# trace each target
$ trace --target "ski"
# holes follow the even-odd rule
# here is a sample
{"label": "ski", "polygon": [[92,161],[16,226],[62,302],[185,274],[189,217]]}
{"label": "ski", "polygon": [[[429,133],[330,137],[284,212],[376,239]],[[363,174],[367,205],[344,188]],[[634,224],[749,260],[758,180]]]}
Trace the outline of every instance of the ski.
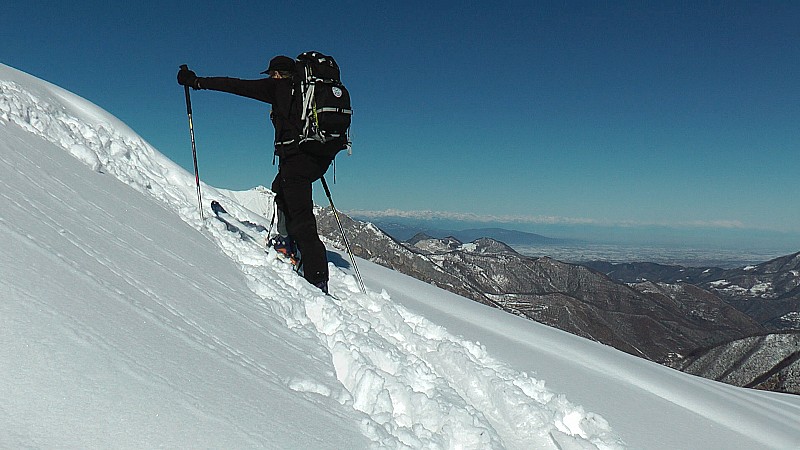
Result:
{"label": "ski", "polygon": [[[229,232],[239,235],[240,239],[255,243],[264,248],[265,251],[269,252],[268,241],[269,237],[267,228],[261,225],[247,221],[241,221],[226,211],[224,207],[214,199],[211,203],[211,208],[217,220],[221,221]],[[296,260],[280,252],[276,252],[279,260],[293,266],[299,274],[300,266]]]}
{"label": "ski", "polygon": [[211,202],[211,207],[217,219],[223,223],[228,231],[239,235],[242,240],[259,243],[259,240],[248,232],[244,230],[241,222],[236,219],[227,212],[218,201],[215,200]]}

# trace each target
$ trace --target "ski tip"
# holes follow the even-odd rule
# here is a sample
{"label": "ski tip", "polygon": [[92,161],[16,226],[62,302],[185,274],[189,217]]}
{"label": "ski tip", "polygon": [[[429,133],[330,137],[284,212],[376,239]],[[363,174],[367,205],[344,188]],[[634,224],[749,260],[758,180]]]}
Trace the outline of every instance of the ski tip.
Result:
{"label": "ski tip", "polygon": [[212,210],[215,214],[222,213],[226,212],[219,202],[215,200],[214,199],[211,203],[211,208]]}

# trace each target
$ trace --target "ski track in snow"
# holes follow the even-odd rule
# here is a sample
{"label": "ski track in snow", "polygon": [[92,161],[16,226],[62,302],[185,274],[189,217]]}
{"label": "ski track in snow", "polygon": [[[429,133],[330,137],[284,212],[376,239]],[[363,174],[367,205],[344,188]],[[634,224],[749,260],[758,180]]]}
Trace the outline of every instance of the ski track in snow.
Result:
{"label": "ski track in snow", "polygon": [[[624,444],[602,417],[569,402],[564,396],[548,391],[543,382],[493,359],[481,344],[467,341],[394,303],[386,291],[362,294],[349,271],[330,264],[332,297],[324,295],[303,280],[271,250],[239,238],[207,211],[205,222],[198,217],[193,177],[156,151],[132,131],[95,106],[45,82],[40,90],[30,91],[13,81],[0,81],[0,124],[13,124],[60,147],[99,172],[108,173],[141,192],[152,196],[218,245],[243,270],[251,290],[261,299],[264,313],[276,317],[301,336],[318,340],[329,352],[331,373],[340,383],[332,386],[330,380],[300,379],[283,380],[290,389],[309,397],[324,396],[361,413],[363,433],[379,448],[537,448],[541,449],[624,448]],[[114,261],[84,245],[86,257],[128,284],[126,288],[141,291],[153,303],[133,305],[139,313],[160,320],[235,364],[267,379],[272,372],[185,316],[158,293],[150,292],[114,265]],[[235,217],[249,214],[222,191],[203,185],[205,200],[220,199]],[[103,283],[104,276],[76,267],[76,273],[83,273],[112,297],[121,295],[120,286]],[[34,205],[20,204],[57,233],[63,232],[46,211],[37,211]],[[39,250],[59,259],[59,251],[39,241]],[[24,197],[20,193],[2,192],[8,202]],[[81,242],[65,233],[62,238],[81,249]],[[82,195],[65,186],[64,198]],[[131,245],[111,239],[109,244],[131,249]],[[24,234],[2,221],[1,228]],[[101,234],[103,218],[94,218]],[[104,343],[102,335],[92,335],[94,341]],[[74,332],[93,333],[89,327]],[[127,360],[135,372],[136,360]]]}

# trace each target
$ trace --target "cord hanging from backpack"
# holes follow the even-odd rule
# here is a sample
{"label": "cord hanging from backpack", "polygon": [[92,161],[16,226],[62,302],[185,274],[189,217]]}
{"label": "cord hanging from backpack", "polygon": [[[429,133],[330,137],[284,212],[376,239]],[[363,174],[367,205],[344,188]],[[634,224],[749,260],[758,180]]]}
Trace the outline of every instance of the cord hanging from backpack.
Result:
{"label": "cord hanging from backpack", "polygon": [[272,232],[275,225],[277,221],[278,211],[277,203],[276,203],[274,197],[273,199],[273,213],[270,221],[270,225],[269,229],[267,233],[267,240],[269,240],[272,235]]}

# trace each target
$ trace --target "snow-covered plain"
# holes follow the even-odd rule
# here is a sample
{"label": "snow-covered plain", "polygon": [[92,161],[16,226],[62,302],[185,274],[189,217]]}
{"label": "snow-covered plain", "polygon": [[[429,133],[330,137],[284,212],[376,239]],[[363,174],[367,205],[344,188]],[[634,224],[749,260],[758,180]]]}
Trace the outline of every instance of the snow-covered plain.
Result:
{"label": "snow-covered plain", "polygon": [[[247,197],[203,185],[207,219],[198,217],[194,177],[159,153],[124,124],[92,104],[49,83],[0,64],[0,283],[0,448],[543,448],[581,449],[590,448],[705,449],[800,448],[800,397],[741,389],[686,375],[571,335],[491,309],[359,259],[369,292],[361,295],[342,252],[331,248],[333,298],[321,294],[260,246],[240,239],[211,216],[210,199],[220,200],[235,216],[266,225],[269,221],[240,204]],[[250,208],[269,215],[272,208],[268,202]]]}

